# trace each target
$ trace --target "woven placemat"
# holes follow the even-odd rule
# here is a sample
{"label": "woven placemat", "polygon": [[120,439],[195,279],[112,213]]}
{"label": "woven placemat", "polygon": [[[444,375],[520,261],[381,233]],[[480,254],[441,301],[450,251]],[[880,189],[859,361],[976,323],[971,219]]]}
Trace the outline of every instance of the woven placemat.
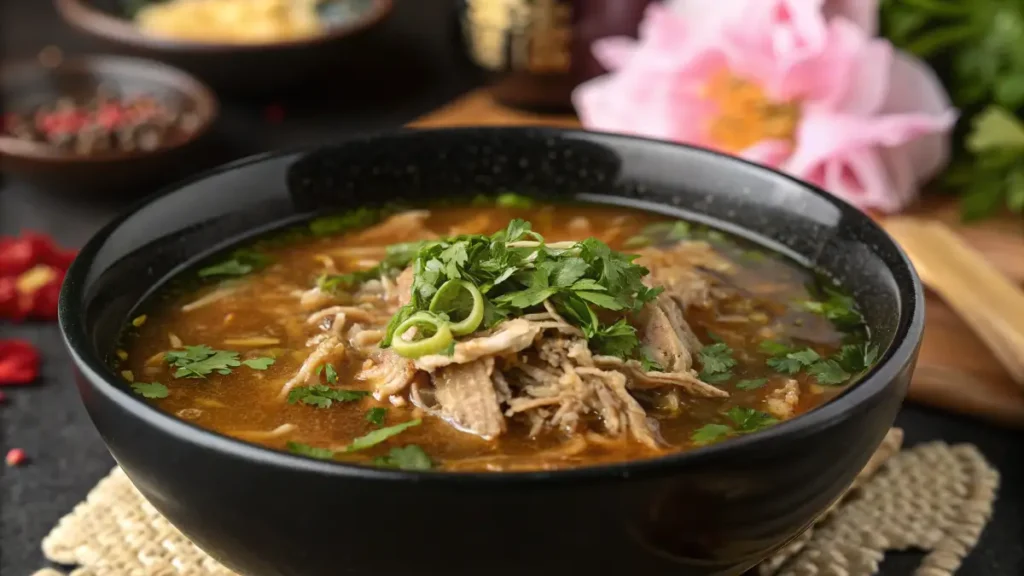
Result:
{"label": "woven placemat", "polygon": [[[762,576],[800,576],[823,575],[866,576],[876,574],[886,551],[916,549],[928,552],[916,574],[923,576],[947,576],[954,573],[976,542],[990,517],[999,476],[973,445],[924,444],[900,453],[903,432],[894,428],[859,477],[850,493],[819,520],[817,524],[756,570]],[[69,576],[155,576],[172,575],[236,576],[186,539],[144,499],[119,468],[114,469],[41,543],[45,556],[57,565],[76,566]],[[47,567],[33,576],[64,576],[65,572]]]}

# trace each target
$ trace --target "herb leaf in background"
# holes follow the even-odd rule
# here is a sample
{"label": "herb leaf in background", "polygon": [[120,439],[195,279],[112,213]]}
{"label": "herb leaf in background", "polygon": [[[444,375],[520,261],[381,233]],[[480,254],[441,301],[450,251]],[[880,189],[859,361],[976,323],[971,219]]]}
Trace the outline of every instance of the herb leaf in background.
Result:
{"label": "herb leaf in background", "polygon": [[239,353],[230,351],[215,350],[205,345],[187,346],[182,350],[176,350],[165,352],[165,360],[177,369],[174,373],[174,378],[203,378],[215,372],[221,375],[231,374],[231,369],[242,365],[238,359]]}
{"label": "herb leaf in background", "polygon": [[291,405],[300,402],[320,408],[330,408],[335,401],[340,402],[346,402],[359,400],[369,395],[369,392],[361,391],[337,389],[322,385],[315,385],[306,387],[295,387],[289,393],[287,400]]}
{"label": "herb leaf in background", "polygon": [[149,399],[160,399],[165,398],[170,394],[166,386],[158,382],[146,383],[141,382],[131,383],[132,390],[137,394]]}
{"label": "herb leaf in background", "polygon": [[204,278],[216,276],[242,276],[263,268],[270,264],[271,260],[267,255],[251,250],[239,250],[232,253],[231,258],[213,265],[202,268],[198,271],[198,275]]}
{"label": "herb leaf in background", "polygon": [[392,448],[388,454],[374,459],[374,464],[381,467],[390,468],[395,468],[403,470],[427,470],[433,468],[433,463],[429,456],[419,445],[409,445],[404,447]]}

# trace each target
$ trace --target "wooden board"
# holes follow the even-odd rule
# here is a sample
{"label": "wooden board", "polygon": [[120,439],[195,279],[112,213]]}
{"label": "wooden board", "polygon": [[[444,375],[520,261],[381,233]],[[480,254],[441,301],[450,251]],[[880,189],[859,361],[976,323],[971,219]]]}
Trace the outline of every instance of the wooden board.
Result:
{"label": "wooden board", "polygon": [[[940,407],[974,414],[1002,424],[1024,427],[1024,391],[1012,381],[989,350],[951,310],[933,294],[927,296],[926,332],[917,373],[911,391],[911,399]],[[955,202],[945,198],[931,198],[912,211],[914,215],[940,220],[950,225],[999,269],[1017,284],[1024,285],[1024,223],[1018,218],[998,218],[970,227],[959,224]],[[509,126],[538,125],[579,128],[579,122],[572,116],[548,116],[511,110],[495,103],[485,89],[471,93],[414,122],[413,127],[470,126]]]}

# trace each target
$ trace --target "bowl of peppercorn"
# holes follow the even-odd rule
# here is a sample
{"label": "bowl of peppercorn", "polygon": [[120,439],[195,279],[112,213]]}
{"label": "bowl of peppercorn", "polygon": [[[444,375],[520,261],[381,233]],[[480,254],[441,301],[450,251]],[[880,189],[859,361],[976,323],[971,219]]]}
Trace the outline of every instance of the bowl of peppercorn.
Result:
{"label": "bowl of peppercorn", "polygon": [[0,101],[4,101],[4,112],[0,119],[0,170],[48,191],[67,192],[81,197],[142,195],[156,186],[194,173],[201,154],[200,144],[218,113],[218,103],[210,89],[187,73],[156,62],[109,56],[93,56],[67,60],[54,67],[46,67],[33,60],[0,64]]}

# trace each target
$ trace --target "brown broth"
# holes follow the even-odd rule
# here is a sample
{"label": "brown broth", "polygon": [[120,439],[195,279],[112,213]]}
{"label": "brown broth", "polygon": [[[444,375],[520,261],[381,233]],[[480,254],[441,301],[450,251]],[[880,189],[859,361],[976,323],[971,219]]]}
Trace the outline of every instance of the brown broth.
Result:
{"label": "brown broth", "polygon": [[[309,237],[265,250],[274,264],[236,280],[243,290],[189,312],[181,307],[221,288],[213,281],[198,289],[169,288],[145,306],[146,320],[140,327],[129,326],[116,364],[118,371],[129,371],[136,382],[160,382],[168,386],[169,396],[153,402],[159,409],[210,430],[277,449],[286,449],[287,441],[335,449],[379,427],[366,420],[367,411],[374,407],[387,408],[386,427],[418,417],[413,406],[398,407],[368,397],[352,402],[337,402],[328,409],[284,402],[277,396],[283,383],[294,375],[312,349],[305,344],[322,329],[304,322],[309,312],[300,308],[293,291],[308,289],[325,266],[319,256],[346,245],[346,235],[320,238]],[[801,414],[837,396],[844,386],[822,386],[804,372],[791,376],[778,374],[764,364],[767,356],[757,348],[762,341],[782,337],[813,349],[824,358],[837,352],[841,344],[864,338],[862,331],[844,334],[822,316],[802,309],[793,302],[813,300],[814,274],[781,257],[711,234],[715,247],[736,266],[736,273],[723,281],[723,290],[732,294],[707,309],[688,309],[687,319],[705,345],[719,339],[731,347],[739,363],[728,381],[716,384],[732,395],[722,400],[681,396],[677,410],[651,409],[650,401],[664,407],[664,401],[647,393],[638,396],[660,424],[660,431],[672,451],[695,448],[691,435],[705,424],[726,422],[722,415],[733,406],[765,410],[765,398],[791,377],[799,383],[800,399],[795,414]],[[510,422],[508,432],[492,442],[456,430],[443,421],[427,415],[421,424],[374,448],[341,456],[344,461],[366,462],[397,446],[419,444],[441,469],[486,470],[486,458],[504,454],[515,468],[558,468],[649,457],[656,453],[632,442],[603,446],[592,444],[575,458],[536,460],[537,454],[556,449],[567,440],[557,432],[529,438],[525,424]],[[548,205],[530,208],[480,207],[446,207],[433,210],[427,224],[436,233],[493,233],[513,218],[525,218],[550,242],[594,236],[620,251],[627,240],[665,217],[631,209],[572,205]],[[240,359],[273,356],[277,361],[264,372],[238,366],[230,375],[212,374],[203,379],[174,378],[162,354],[180,343],[240,352]],[[352,378],[364,359],[350,355],[337,367],[340,384],[355,389],[366,386]],[[752,391],[737,388],[738,381],[765,377],[768,383]],[[295,431],[275,437],[259,436],[284,425],[294,425]],[[278,342],[246,346],[236,340],[267,337]],[[337,262],[344,272],[371,263]],[[182,275],[194,279],[194,270]]]}

